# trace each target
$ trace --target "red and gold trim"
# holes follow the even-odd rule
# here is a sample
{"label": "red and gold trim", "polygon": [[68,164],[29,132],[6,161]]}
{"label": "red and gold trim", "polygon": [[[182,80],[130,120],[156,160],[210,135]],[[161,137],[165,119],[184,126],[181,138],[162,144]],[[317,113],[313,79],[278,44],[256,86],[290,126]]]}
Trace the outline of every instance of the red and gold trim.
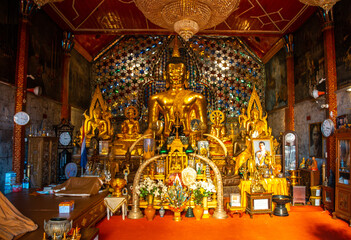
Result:
{"label": "red and gold trim", "polygon": [[[322,32],[323,30],[324,46],[325,67],[326,79],[326,99],[329,106],[328,112],[328,116],[336,125],[337,107],[337,100],[336,96],[337,84],[336,61],[335,48],[335,41],[333,19],[333,13],[332,9],[328,12],[324,12],[322,15],[323,23],[324,21]],[[335,172],[336,146],[336,141],[335,136],[332,136],[327,139],[327,164],[328,170],[330,169]]]}
{"label": "red and gold trim", "polygon": [[288,105],[285,111],[285,130],[288,131],[294,131],[294,125],[295,121],[294,116],[295,91],[294,74],[294,65],[293,44],[293,36],[291,33],[286,39],[286,49],[287,55],[286,59],[287,65],[287,84]]}
{"label": "red and gold trim", "polygon": [[[23,110],[25,106],[26,96],[27,78],[28,52],[28,42],[29,38],[28,33],[28,27],[29,23],[27,19],[22,18],[19,26],[17,58],[16,61],[16,67],[15,82],[16,86],[15,109],[15,113],[19,112]],[[24,157],[25,153],[24,148],[24,143],[25,127],[14,123],[13,158],[13,170],[16,174],[16,181],[21,182],[23,178],[24,162]]]}

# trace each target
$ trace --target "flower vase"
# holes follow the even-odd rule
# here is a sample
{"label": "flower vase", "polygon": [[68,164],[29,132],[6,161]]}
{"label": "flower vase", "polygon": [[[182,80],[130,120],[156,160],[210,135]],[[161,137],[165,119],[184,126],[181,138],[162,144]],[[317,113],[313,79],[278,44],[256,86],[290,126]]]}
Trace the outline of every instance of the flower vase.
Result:
{"label": "flower vase", "polygon": [[209,218],[210,216],[208,209],[208,199],[209,198],[205,197],[203,199],[203,209],[204,209],[202,218]]}
{"label": "flower vase", "polygon": [[148,205],[144,212],[145,212],[146,219],[149,221],[152,221],[155,215],[156,211],[156,210],[153,206],[153,195],[148,195]]}
{"label": "flower vase", "polygon": [[161,208],[159,210],[160,217],[164,217],[165,211],[164,207],[162,205]]}
{"label": "flower vase", "polygon": [[177,222],[181,221],[182,219],[181,214],[182,210],[178,209],[174,209],[173,212],[174,210],[174,215],[173,220]]}
{"label": "flower vase", "polygon": [[197,221],[201,220],[202,216],[203,216],[204,210],[202,206],[200,205],[202,204],[196,204],[193,210],[195,217]]}

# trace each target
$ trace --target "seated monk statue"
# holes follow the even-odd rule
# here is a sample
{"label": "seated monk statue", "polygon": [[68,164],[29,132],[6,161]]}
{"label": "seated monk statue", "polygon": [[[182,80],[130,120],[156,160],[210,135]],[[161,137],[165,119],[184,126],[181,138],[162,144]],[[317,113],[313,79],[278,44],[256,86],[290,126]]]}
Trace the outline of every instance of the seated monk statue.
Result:
{"label": "seated monk statue", "polygon": [[256,135],[256,137],[260,136],[264,136],[267,135],[267,125],[263,120],[259,119],[259,111],[255,108],[251,110],[250,118],[247,123],[246,128],[249,135],[250,136]]}
{"label": "seated monk statue", "polygon": [[167,64],[166,69],[166,86],[167,90],[164,92],[158,93],[150,97],[148,104],[148,128],[144,134],[152,133],[152,124],[159,119],[160,114],[162,114],[164,118],[164,135],[169,137],[172,126],[171,122],[175,122],[175,112],[179,112],[179,121],[183,123],[183,133],[187,136],[191,133],[190,124],[192,119],[198,119],[207,126],[206,98],[201,94],[186,89],[187,70],[185,61],[180,56],[178,49],[175,47],[173,51],[173,55],[171,59]]}
{"label": "seated monk statue", "polygon": [[318,164],[314,156],[312,158],[312,163],[310,169],[313,171],[318,171]]}
{"label": "seated monk statue", "polygon": [[234,175],[235,171],[235,161],[229,157],[228,158],[227,160],[226,158],[226,163],[223,167],[222,169],[223,177],[230,176]]}
{"label": "seated monk statue", "polygon": [[251,141],[247,135],[243,133],[241,133],[244,137],[245,145],[241,146],[244,148],[242,148],[243,150],[235,157],[236,163],[235,170],[235,174],[238,174],[239,170],[243,164],[244,164],[251,158],[252,158],[252,145]]}
{"label": "seated monk statue", "polygon": [[235,157],[237,156],[241,153],[247,148],[246,143],[246,131],[247,130],[243,129],[238,130],[240,131],[238,138],[236,140],[233,145],[233,156]]}
{"label": "seated monk statue", "polygon": [[86,131],[86,135],[87,139],[91,139],[90,138],[95,136],[100,138],[104,140],[110,139],[110,137],[108,134],[108,124],[106,120],[102,118],[102,111],[100,107],[96,107],[93,111],[93,117],[89,119],[89,120],[85,122],[86,126],[85,127]]}

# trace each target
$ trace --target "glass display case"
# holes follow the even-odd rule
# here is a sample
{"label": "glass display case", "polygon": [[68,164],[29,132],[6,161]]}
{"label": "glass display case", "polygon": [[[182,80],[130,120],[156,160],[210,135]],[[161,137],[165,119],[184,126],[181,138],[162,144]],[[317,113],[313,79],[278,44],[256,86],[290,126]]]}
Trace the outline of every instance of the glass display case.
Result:
{"label": "glass display case", "polygon": [[296,132],[292,131],[287,131],[283,133],[282,140],[282,156],[283,154],[282,163],[282,169],[285,176],[290,176],[290,175],[289,171],[293,171],[298,169],[298,144],[298,140]]}
{"label": "glass display case", "polygon": [[333,213],[333,217],[339,217],[348,221],[351,227],[351,184],[350,173],[351,169],[350,158],[351,136],[351,130],[346,132],[338,133],[336,135],[336,151],[337,155],[336,162],[336,177],[335,182],[336,180],[335,193],[335,212]]}

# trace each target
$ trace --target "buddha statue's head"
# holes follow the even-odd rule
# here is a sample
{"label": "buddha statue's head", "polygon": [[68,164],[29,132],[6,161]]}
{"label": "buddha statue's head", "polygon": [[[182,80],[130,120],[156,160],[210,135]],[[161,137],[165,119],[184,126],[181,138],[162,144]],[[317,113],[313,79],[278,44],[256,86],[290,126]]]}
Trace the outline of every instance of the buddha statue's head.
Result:
{"label": "buddha statue's head", "polygon": [[176,36],[174,43],[172,56],[170,60],[168,62],[166,66],[166,87],[168,88],[169,86],[182,87],[185,85],[186,88],[187,82],[187,80],[186,82],[187,76],[186,77],[187,71],[187,65],[183,58],[181,56],[178,45],[178,39]]}
{"label": "buddha statue's head", "polygon": [[100,119],[101,117],[101,108],[100,107],[96,107],[93,111],[93,118],[96,119]]}
{"label": "buddha statue's head", "polygon": [[259,111],[258,110],[254,108],[254,109],[251,110],[251,117],[253,120],[257,120],[259,117]]}
{"label": "buddha statue's head", "polygon": [[172,59],[168,62],[166,70],[167,77],[166,81],[166,85],[167,87],[172,86],[181,86],[185,85],[186,76],[187,70],[185,62],[182,59],[178,57],[172,57]]}

